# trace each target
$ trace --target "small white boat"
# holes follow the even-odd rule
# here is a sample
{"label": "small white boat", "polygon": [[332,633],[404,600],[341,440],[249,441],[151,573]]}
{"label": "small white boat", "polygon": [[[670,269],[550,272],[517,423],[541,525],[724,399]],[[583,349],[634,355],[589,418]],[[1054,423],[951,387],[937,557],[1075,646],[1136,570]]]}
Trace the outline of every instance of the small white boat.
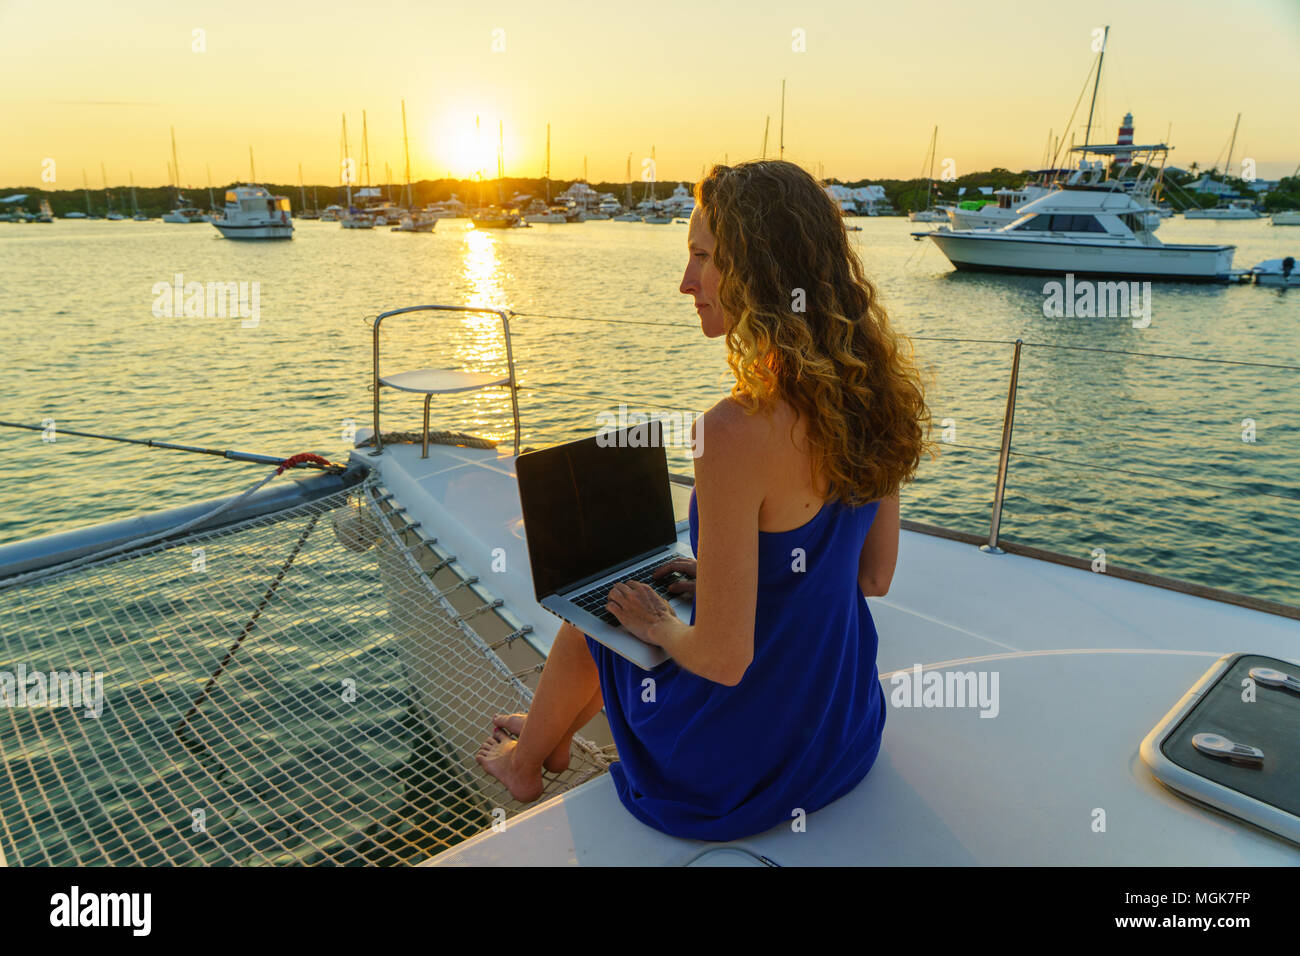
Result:
{"label": "small white boat", "polygon": [[1300,269],[1294,256],[1289,256],[1284,258],[1269,260],[1260,263],[1251,269],[1249,273],[1257,285],[1288,288],[1300,286]]}
{"label": "small white boat", "polygon": [[673,220],[673,216],[664,209],[659,204],[655,204],[641,217],[643,222],[647,224],[670,224]]}
{"label": "small white boat", "polygon": [[1271,215],[1270,220],[1271,225],[1277,226],[1288,225],[1300,225],[1300,210],[1287,210],[1275,212]]}
{"label": "small white boat", "polygon": [[569,221],[566,208],[559,206],[548,206],[539,200],[535,200],[526,207],[523,215],[524,221],[533,224],[561,224]]}
{"label": "small white boat", "polygon": [[364,213],[359,211],[350,210],[343,214],[339,220],[343,229],[373,229],[375,225],[374,220]]}
{"label": "small white boat", "polygon": [[422,216],[418,219],[408,214],[401,219],[399,225],[391,227],[389,231],[416,233],[428,233],[435,230],[437,218],[426,218]]}
{"label": "small white boat", "polygon": [[642,221],[642,217],[632,212],[628,212],[613,217],[613,221],[622,222],[638,222]]}
{"label": "small white boat", "polygon": [[330,205],[321,211],[319,218],[323,222],[337,222],[341,220],[344,211],[340,205]]}
{"label": "small white boat", "polygon": [[208,221],[205,215],[182,196],[178,196],[175,208],[168,212],[163,214],[162,218],[163,222],[184,224],[203,223]]}
{"label": "small white boat", "polygon": [[1251,201],[1247,199],[1234,200],[1227,205],[1208,209],[1187,209],[1184,213],[1185,219],[1242,220],[1260,218]]}
{"label": "small white boat", "polygon": [[406,211],[391,202],[385,202],[362,209],[363,213],[372,221],[375,226],[381,226],[400,223],[403,218],[407,215]]}
{"label": "small white boat", "polygon": [[275,196],[263,187],[253,184],[245,184],[226,191],[223,214],[220,219],[213,220],[213,224],[227,239],[291,239],[294,231],[288,197]]}

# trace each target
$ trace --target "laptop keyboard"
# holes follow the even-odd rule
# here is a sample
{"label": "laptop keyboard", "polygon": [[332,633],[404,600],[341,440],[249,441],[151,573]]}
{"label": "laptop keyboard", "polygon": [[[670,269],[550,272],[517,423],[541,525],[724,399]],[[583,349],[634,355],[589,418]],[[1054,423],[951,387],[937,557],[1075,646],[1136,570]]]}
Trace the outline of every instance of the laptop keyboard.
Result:
{"label": "laptop keyboard", "polygon": [[653,579],[653,571],[667,561],[660,560],[637,569],[619,581],[610,581],[570,599],[572,603],[613,627],[622,627],[617,617],[606,609],[608,594],[615,584],[636,581],[645,583],[667,600],[679,596],[668,592],[668,586],[683,576],[678,572],[669,572],[657,580]]}

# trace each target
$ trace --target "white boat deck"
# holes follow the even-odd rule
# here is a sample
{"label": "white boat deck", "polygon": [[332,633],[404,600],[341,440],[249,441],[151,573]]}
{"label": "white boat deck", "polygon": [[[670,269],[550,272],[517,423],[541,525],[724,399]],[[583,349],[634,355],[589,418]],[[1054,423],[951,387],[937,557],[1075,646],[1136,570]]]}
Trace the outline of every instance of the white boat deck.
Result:
{"label": "white boat deck", "polygon": [[[998,673],[997,716],[981,717],[979,708],[889,707],[881,755],[864,781],[846,797],[807,817],[805,833],[786,825],[730,845],[675,839],[639,823],[621,806],[607,773],[509,820],[503,832],[489,831],[438,855],[431,864],[762,865],[759,856],[779,865],[1270,865],[1300,864],[1300,847],[1178,797],[1155,780],[1139,756],[1140,741],[1221,654],[1244,650],[1291,660],[1300,659],[1300,623],[1290,619],[1022,556],[984,554],[972,545],[905,530],[901,537],[898,568],[888,597],[868,600],[880,635],[879,667],[888,700],[892,673],[923,665],[926,670]],[[434,446],[422,462],[418,446],[389,446],[380,460],[384,481],[403,506],[535,632],[536,647],[547,649],[560,623],[534,601],[510,452]],[[491,574],[492,549],[505,549],[508,573]]]}

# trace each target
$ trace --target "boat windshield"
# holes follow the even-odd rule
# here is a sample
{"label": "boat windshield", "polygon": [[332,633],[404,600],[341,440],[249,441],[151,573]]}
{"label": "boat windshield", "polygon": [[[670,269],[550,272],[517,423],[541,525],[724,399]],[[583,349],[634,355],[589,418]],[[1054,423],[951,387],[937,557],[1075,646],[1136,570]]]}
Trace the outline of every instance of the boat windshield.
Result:
{"label": "boat windshield", "polygon": [[1038,214],[1017,224],[1013,227],[1018,230],[1064,232],[1086,232],[1103,233],[1107,231],[1095,216],[1084,214]]}

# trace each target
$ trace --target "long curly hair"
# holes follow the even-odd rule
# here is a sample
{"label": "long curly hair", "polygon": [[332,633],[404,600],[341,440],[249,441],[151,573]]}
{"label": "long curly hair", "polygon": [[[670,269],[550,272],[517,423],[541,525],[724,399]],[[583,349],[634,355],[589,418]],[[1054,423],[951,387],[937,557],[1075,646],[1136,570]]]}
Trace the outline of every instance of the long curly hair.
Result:
{"label": "long curly hair", "polygon": [[803,168],[787,161],[765,160],[715,166],[694,190],[697,204],[716,240],[712,259],[720,274],[717,299],[731,323],[726,332],[727,360],[736,380],[731,394],[749,414],[770,409],[782,398],[804,419],[814,472],[828,488],[830,497],[855,507],[893,494],[914,478],[923,454],[936,454],[930,439],[931,419],[910,339],[892,329],[877,292],[848,239],[841,212],[822,186]]}

